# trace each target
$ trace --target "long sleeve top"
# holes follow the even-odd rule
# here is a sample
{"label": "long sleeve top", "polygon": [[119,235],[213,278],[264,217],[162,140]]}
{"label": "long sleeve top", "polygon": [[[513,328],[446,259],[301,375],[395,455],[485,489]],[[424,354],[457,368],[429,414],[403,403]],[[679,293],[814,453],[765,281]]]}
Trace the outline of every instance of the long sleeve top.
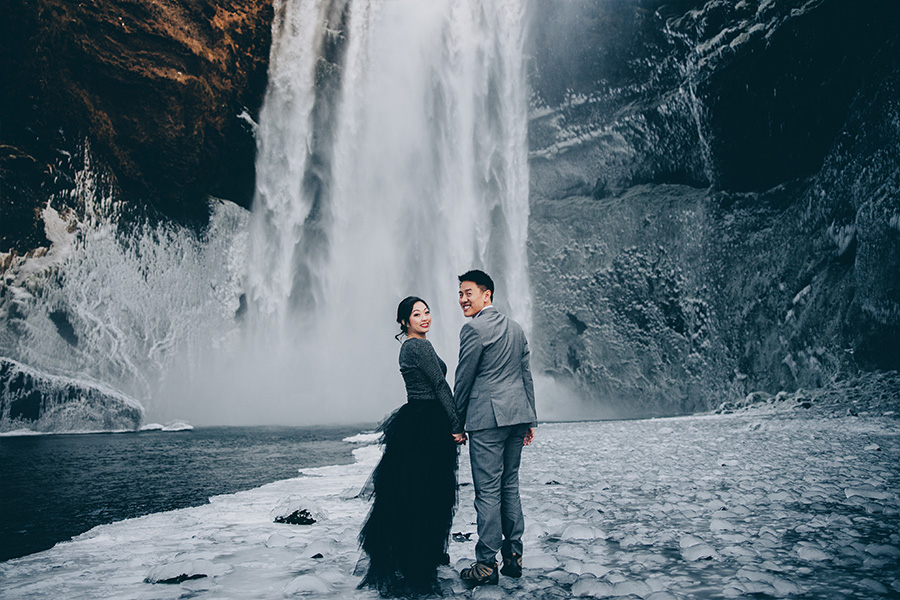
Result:
{"label": "long sleeve top", "polygon": [[450,388],[446,380],[446,365],[437,354],[429,341],[418,338],[409,338],[402,345],[399,358],[400,370],[405,382],[408,401],[435,399],[441,403],[449,419],[451,426],[451,433],[457,434],[463,432],[463,427],[456,410],[456,405]]}

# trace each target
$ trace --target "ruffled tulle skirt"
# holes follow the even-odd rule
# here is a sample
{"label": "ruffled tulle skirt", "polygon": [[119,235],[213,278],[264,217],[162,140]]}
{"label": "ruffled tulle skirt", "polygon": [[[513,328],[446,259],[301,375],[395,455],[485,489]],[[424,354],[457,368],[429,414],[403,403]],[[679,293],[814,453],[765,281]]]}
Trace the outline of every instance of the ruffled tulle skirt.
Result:
{"label": "ruffled tulle skirt", "polygon": [[433,400],[412,400],[393,413],[383,424],[383,456],[372,474],[367,490],[375,497],[371,510],[359,535],[359,541],[365,556],[361,564],[366,573],[359,587],[373,587],[386,597],[419,596],[438,592],[437,567],[447,562],[447,544],[457,498],[457,467],[458,449],[452,437],[449,422],[440,403]]}

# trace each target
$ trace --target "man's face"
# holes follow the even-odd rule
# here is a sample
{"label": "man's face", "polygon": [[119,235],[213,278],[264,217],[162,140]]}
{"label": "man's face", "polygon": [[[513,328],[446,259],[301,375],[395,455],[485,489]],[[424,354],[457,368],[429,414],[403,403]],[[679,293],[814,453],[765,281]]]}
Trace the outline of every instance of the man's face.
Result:
{"label": "man's face", "polygon": [[490,299],[491,293],[489,290],[481,290],[474,282],[468,281],[460,282],[459,303],[466,317],[473,317],[479,313],[484,307],[492,304]]}

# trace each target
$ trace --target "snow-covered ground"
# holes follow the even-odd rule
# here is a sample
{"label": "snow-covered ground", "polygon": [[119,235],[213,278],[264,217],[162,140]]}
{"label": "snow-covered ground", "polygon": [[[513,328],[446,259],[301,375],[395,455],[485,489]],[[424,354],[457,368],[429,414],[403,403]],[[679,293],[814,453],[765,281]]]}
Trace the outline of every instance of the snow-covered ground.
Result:
{"label": "snow-covered ground", "polygon": [[[500,598],[630,597],[647,599],[738,597],[865,598],[896,597],[900,592],[900,425],[895,415],[838,416],[799,409],[786,413],[746,410],[733,414],[636,421],[543,424],[523,458],[522,493],[527,522],[524,576],[519,580],[501,577],[500,586],[466,590],[451,567],[441,569],[445,597]],[[50,550],[0,564],[0,594],[3,598],[254,599],[293,597],[376,599],[373,591],[356,590],[357,533],[369,505],[356,496],[380,455],[370,436],[359,436],[355,464],[303,470],[301,476],[237,494],[212,498],[209,505],[147,516],[99,527]],[[456,569],[474,557],[475,519],[466,450],[460,459],[460,499],[450,551]],[[319,520],[311,525],[275,524],[274,515],[303,507]],[[181,575],[199,576],[179,583],[149,583]]]}

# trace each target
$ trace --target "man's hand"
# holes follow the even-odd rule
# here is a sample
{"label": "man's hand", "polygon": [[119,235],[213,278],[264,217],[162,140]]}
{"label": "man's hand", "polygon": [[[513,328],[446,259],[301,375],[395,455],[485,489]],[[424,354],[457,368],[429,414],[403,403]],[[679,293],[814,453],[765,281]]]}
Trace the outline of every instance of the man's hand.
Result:
{"label": "man's hand", "polygon": [[465,445],[467,440],[467,436],[464,432],[459,434],[452,434],[455,442],[459,445]]}
{"label": "man's hand", "polygon": [[535,434],[534,428],[530,427],[527,431],[523,441],[523,446],[527,446],[531,444],[534,438]]}

